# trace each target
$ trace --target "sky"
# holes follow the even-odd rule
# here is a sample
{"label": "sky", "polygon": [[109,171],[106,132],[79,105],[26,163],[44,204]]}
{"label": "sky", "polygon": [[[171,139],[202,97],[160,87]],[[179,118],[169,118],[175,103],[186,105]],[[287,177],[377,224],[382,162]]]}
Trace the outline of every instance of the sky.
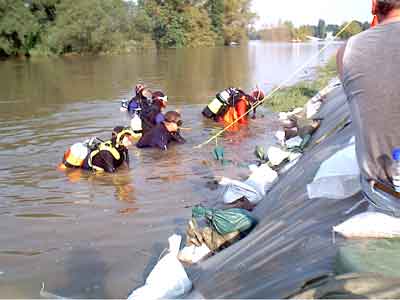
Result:
{"label": "sky", "polygon": [[266,24],[276,24],[280,20],[284,21],[289,20],[293,22],[297,26],[305,24],[317,25],[319,19],[324,19],[327,24],[338,24],[355,19],[363,22],[372,20],[371,11],[371,0],[252,0],[252,10],[257,13],[260,18],[256,22],[256,27],[259,28]]}

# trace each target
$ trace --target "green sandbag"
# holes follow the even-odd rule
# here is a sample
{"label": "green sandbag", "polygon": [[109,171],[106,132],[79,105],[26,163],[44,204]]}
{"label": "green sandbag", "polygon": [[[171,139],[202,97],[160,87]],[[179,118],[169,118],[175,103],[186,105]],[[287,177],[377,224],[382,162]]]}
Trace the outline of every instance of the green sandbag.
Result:
{"label": "green sandbag", "polygon": [[339,248],[338,254],[336,260],[336,272],[339,274],[351,273],[355,272],[360,273],[378,273],[390,277],[400,277],[400,239],[374,239],[370,240],[351,241]]}
{"label": "green sandbag", "polygon": [[223,235],[237,231],[242,232],[246,231],[250,229],[257,224],[256,219],[247,211],[243,209],[235,208],[228,209],[224,210],[220,209],[206,208],[200,205],[193,207],[192,212],[192,217],[197,218],[204,217],[208,220],[211,225],[219,234]]}

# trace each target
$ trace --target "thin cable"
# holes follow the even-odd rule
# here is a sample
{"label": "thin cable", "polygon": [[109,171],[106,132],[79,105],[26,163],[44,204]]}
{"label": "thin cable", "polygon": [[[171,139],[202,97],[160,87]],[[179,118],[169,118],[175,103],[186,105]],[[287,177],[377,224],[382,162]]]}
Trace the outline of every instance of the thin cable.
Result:
{"label": "thin cable", "polygon": [[216,134],[201,144],[194,147],[195,148],[200,148],[208,144],[212,141],[218,137],[234,125],[240,120],[249,114],[252,110],[256,108],[263,103],[269,98],[270,98],[278,91],[284,86],[288,83],[300,72],[311,62],[316,58],[330,46],[334,40],[348,28],[353,21],[350,21],[337,33],[332,41],[328,43],[319,51],[302,65],[285,80],[281,83],[267,95],[266,95],[264,99],[259,101],[252,107],[248,110],[244,114],[224,128]]}

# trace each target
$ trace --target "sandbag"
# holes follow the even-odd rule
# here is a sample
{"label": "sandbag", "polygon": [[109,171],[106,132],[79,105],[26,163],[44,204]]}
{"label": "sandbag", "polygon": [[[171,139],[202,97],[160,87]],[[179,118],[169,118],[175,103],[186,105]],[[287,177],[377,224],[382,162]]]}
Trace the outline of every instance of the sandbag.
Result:
{"label": "sandbag", "polygon": [[336,258],[335,269],[337,274],[354,273],[378,273],[390,277],[396,277],[400,278],[400,239],[375,239],[371,240],[364,240],[352,241],[340,247]]}
{"label": "sandbag", "polygon": [[211,225],[219,234],[223,235],[231,233],[236,231],[243,232],[247,231],[254,227],[257,223],[256,219],[247,211],[243,209],[233,208],[224,210],[220,209],[206,208],[200,205],[198,205],[192,208],[192,217],[197,218],[202,217],[206,218]]}
{"label": "sandbag", "polygon": [[169,253],[160,260],[153,269],[147,278],[145,285],[134,291],[132,293],[128,298],[128,300],[141,299],[174,299],[181,296],[192,288],[192,284],[187,275],[181,263],[177,258],[178,253],[181,240],[181,236],[174,235],[169,238]]}
{"label": "sandbag", "polygon": [[344,236],[348,238],[391,238],[400,237],[400,219],[398,218],[392,217],[382,213],[376,212],[365,212],[355,216],[344,222],[338,225],[333,227],[333,231],[339,233]]}

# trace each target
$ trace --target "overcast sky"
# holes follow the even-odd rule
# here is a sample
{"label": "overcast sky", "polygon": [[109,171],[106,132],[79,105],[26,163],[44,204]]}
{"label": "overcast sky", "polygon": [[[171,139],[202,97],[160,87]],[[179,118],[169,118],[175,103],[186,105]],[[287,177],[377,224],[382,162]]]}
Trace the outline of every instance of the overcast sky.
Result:
{"label": "overcast sky", "polygon": [[265,24],[276,24],[279,19],[293,21],[296,26],[306,24],[317,25],[319,18],[324,19],[327,23],[338,24],[342,24],[343,22],[355,19],[361,21],[372,21],[371,10],[371,0],[253,0],[253,10],[257,13],[260,18],[256,23],[257,27],[260,27]]}

